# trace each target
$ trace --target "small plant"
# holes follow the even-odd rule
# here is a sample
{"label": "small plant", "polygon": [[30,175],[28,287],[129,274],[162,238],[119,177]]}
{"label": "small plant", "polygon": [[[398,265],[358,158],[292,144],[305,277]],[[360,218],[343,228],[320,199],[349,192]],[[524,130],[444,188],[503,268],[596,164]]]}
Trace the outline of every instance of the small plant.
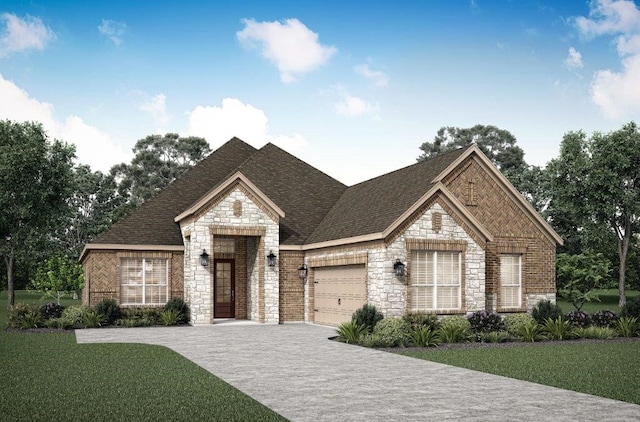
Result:
{"label": "small plant", "polygon": [[21,319],[20,319],[18,324],[18,328],[23,329],[28,329],[37,328],[43,325],[43,321],[39,312],[35,309],[22,315]]}
{"label": "small plant", "polygon": [[511,341],[511,335],[506,331],[492,331],[490,332],[481,332],[479,335],[479,340],[484,343],[503,343]]}
{"label": "small plant", "polygon": [[585,311],[575,310],[565,315],[565,319],[571,323],[574,327],[579,328],[585,328],[591,325],[591,318]]}
{"label": "small plant", "polygon": [[178,324],[185,324],[189,323],[190,319],[190,311],[189,307],[182,298],[176,297],[167,302],[164,307],[164,311],[175,311],[178,315]]}
{"label": "small plant", "polygon": [[352,319],[356,324],[364,326],[368,332],[373,332],[376,324],[384,318],[382,314],[378,311],[374,305],[367,303],[360,308],[355,311],[352,317]]}
{"label": "small plant", "polygon": [[591,320],[592,324],[598,327],[612,327],[614,323],[618,316],[613,312],[608,310],[602,310],[596,312],[591,315]]}
{"label": "small plant", "polygon": [[160,313],[160,320],[163,325],[168,326],[173,326],[178,324],[178,319],[179,321],[180,314],[173,310],[165,310]]}
{"label": "small plant", "polygon": [[89,307],[82,305],[77,306],[70,306],[64,309],[63,313],[61,318],[64,320],[64,324],[70,327],[80,328],[84,326],[84,317],[87,312],[92,311]]}
{"label": "small plant", "polygon": [[486,332],[499,331],[504,329],[504,325],[502,319],[500,315],[494,312],[489,312],[485,310],[477,311],[470,314],[466,317],[469,321],[472,332],[478,334],[476,333]]}
{"label": "small plant", "polygon": [[513,313],[515,314],[510,314],[504,317],[503,321],[506,331],[513,336],[519,336],[520,328],[524,325],[532,323],[538,324],[535,320],[530,314],[524,313]]}
{"label": "small plant", "polygon": [[640,328],[637,317],[626,316],[622,316],[616,320],[614,324],[614,328],[620,337],[631,337],[635,336]]}
{"label": "small plant", "polygon": [[628,317],[634,317],[640,319],[640,295],[630,299],[626,301],[626,305],[622,307],[620,315]]}
{"label": "small plant", "polygon": [[591,339],[611,339],[617,336],[616,330],[612,328],[606,327],[591,326],[584,328],[576,328],[575,333],[576,337],[580,338]]}
{"label": "small plant", "polygon": [[532,317],[531,320],[520,325],[518,327],[516,335],[521,338],[525,342],[535,342],[547,339],[541,327]]}
{"label": "small plant", "polygon": [[414,329],[421,327],[425,327],[430,328],[433,332],[439,328],[439,323],[437,315],[434,313],[430,313],[422,311],[410,311],[403,314],[403,319]]}
{"label": "small plant", "polygon": [[440,342],[437,332],[433,330],[427,326],[418,326],[411,329],[411,340],[414,346],[421,347],[437,347]]}
{"label": "small plant", "polygon": [[50,302],[40,306],[39,311],[42,318],[46,320],[54,318],[60,318],[65,307],[56,303]]}
{"label": "small plant", "polygon": [[[22,328],[23,321],[27,315],[34,313],[38,313],[38,309],[31,305],[23,303],[17,303],[10,307],[8,314],[8,326],[12,328]],[[27,317],[31,319],[31,316]]]}
{"label": "small plant", "polygon": [[337,336],[338,341],[350,344],[355,344],[359,343],[361,339],[366,333],[366,329],[364,326],[360,325],[353,321],[341,323],[337,329],[338,338]]}
{"label": "small plant", "polygon": [[548,300],[542,300],[537,303],[532,310],[532,316],[538,323],[543,325],[548,318],[555,320],[562,316],[562,311],[560,307],[556,304]]}
{"label": "small plant", "polygon": [[111,298],[105,298],[96,305],[94,309],[97,314],[102,316],[105,324],[109,325],[114,323],[121,315],[121,311],[119,306],[115,300]]}
{"label": "small plant", "polygon": [[83,324],[85,328],[97,328],[101,327],[104,322],[104,316],[100,314],[93,310],[89,310],[84,314],[83,319]]}
{"label": "small plant", "polygon": [[386,347],[386,346],[382,341],[379,335],[368,333],[365,331],[359,343],[361,345],[365,347],[371,348],[376,347]]}
{"label": "small plant", "polygon": [[561,316],[556,319],[547,318],[543,326],[543,330],[548,336],[550,338],[554,340],[566,340],[575,337],[573,324],[565,319]]}
{"label": "small plant", "polygon": [[409,324],[401,318],[388,318],[380,320],[375,326],[373,333],[374,334],[379,337],[380,345],[384,347],[392,347],[405,346],[408,342],[410,338],[410,331],[411,329]]}
{"label": "small plant", "polygon": [[440,340],[444,343],[456,343],[469,341],[471,333],[470,324],[467,318],[462,316],[451,316],[443,319],[440,323],[440,327],[438,331]]}

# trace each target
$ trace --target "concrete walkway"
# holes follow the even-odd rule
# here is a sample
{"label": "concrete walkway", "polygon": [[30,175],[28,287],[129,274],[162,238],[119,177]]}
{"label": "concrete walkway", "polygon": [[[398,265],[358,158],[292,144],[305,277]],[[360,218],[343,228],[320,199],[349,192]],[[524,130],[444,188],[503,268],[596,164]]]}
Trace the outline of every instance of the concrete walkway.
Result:
{"label": "concrete walkway", "polygon": [[230,324],[190,327],[109,329],[76,330],[77,343],[113,342],[163,345],[174,350],[285,417],[293,421],[336,421],[367,420],[372,421],[449,420],[496,421],[640,421],[640,406],[430,362],[326,340],[336,332],[326,327],[302,324],[268,325],[248,324],[240,325]]}

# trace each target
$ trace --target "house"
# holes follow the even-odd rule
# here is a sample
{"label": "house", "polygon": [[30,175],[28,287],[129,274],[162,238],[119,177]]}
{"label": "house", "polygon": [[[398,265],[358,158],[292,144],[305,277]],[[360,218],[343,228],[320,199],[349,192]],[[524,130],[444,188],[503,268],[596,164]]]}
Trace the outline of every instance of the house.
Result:
{"label": "house", "polygon": [[354,311],[369,301],[387,316],[399,316],[408,310],[423,310],[447,315],[486,309],[503,313],[528,311],[541,299],[555,300],[555,253],[562,240],[474,144],[349,187],[332,178],[270,143],[258,150],[235,137],[86,246],[81,257],[86,280],[82,303],[93,306],[104,298],[114,298],[123,306],[161,306],[172,297],[183,297],[191,308],[193,324],[209,324],[219,319],[234,318],[269,323],[302,321],[335,326],[349,319]]}

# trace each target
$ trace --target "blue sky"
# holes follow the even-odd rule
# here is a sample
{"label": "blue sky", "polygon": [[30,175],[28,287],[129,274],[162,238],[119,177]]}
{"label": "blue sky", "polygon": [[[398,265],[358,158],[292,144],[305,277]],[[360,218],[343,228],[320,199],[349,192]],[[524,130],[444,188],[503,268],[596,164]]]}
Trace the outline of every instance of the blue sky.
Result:
{"label": "blue sky", "polygon": [[272,142],[345,183],[352,184],[416,162],[423,141],[431,141],[440,127],[491,124],[513,132],[530,164],[543,165],[556,156],[564,133],[574,130],[609,132],[640,116],[640,10],[637,2],[626,0],[570,1],[409,1],[385,2],[359,1],[217,1],[6,1],[0,5],[0,119],[41,121],[51,136],[77,145],[78,162],[90,164],[94,170],[107,171],[113,165],[131,159],[134,142],[150,134],[170,132],[205,137],[214,149],[235,135],[257,147]]}

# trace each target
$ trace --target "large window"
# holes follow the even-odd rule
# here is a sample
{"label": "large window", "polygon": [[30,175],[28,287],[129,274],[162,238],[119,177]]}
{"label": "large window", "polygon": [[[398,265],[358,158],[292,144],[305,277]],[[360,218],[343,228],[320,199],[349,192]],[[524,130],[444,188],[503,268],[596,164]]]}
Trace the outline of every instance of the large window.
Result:
{"label": "large window", "polygon": [[500,289],[499,302],[500,308],[521,308],[521,288],[522,284],[521,279],[521,255],[515,254],[504,254],[500,256]]}
{"label": "large window", "polygon": [[131,258],[121,258],[121,304],[137,305],[158,304],[163,304],[167,302],[168,280],[168,270],[167,259]]}
{"label": "large window", "polygon": [[411,268],[412,310],[416,311],[423,310],[458,310],[461,306],[461,252],[416,251],[412,251]]}

